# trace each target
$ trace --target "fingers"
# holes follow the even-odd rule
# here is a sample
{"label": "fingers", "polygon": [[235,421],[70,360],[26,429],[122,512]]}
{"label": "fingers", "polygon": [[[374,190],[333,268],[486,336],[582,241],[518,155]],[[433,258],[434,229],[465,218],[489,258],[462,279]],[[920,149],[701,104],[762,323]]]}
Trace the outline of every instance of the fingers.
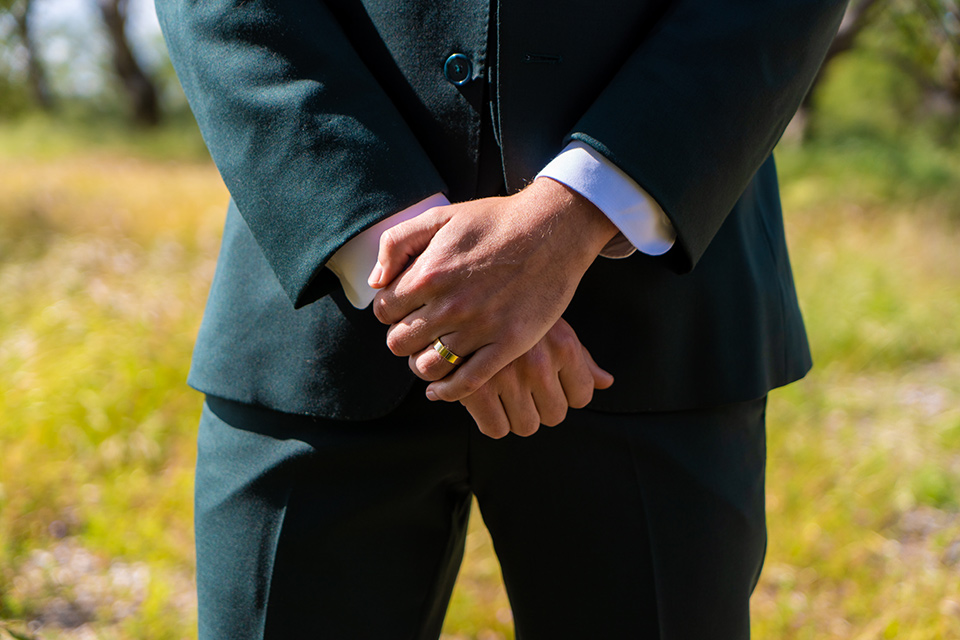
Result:
{"label": "fingers", "polygon": [[510,423],[498,394],[491,388],[476,393],[460,402],[473,418],[481,432],[490,437],[496,439],[502,438],[510,432]]}
{"label": "fingers", "polygon": [[526,388],[516,382],[515,372],[509,372],[495,384],[486,385],[477,392],[461,400],[461,404],[466,408],[477,424],[480,431],[493,438],[500,438],[511,432],[523,437],[531,435],[537,431],[541,423],[540,415],[534,400]]}
{"label": "fingers", "polygon": [[421,307],[388,329],[386,337],[387,347],[396,356],[408,356],[408,365],[413,373],[425,381],[434,381],[442,379],[449,374],[474,351],[474,347],[466,343],[462,333],[439,333],[442,344],[453,354],[459,356],[462,360],[454,364],[443,358],[435,348],[438,330],[430,326],[426,319],[427,307]]}
{"label": "fingers", "polygon": [[583,358],[577,358],[576,360],[569,362],[559,370],[558,375],[567,402],[570,407],[579,409],[585,407],[592,399],[594,388],[594,379],[586,362]]}
{"label": "fingers", "polygon": [[584,356],[586,351],[572,327],[561,318],[557,322],[548,334],[552,351],[557,359],[556,374],[564,393],[564,400],[569,407],[576,408],[581,408],[587,405],[592,398],[594,387],[594,381]]}
{"label": "fingers", "polygon": [[446,313],[450,307],[450,302],[439,295],[436,289],[437,280],[441,275],[431,269],[430,264],[424,264],[425,256],[421,256],[375,295],[372,308],[375,316],[382,324],[393,325],[407,319],[412,314],[430,304],[432,315],[441,319],[457,321],[459,316],[448,317]]}
{"label": "fingers", "polygon": [[[457,372],[428,386],[427,395],[433,400],[450,398],[454,393],[470,392],[458,399],[469,411],[483,433],[498,438],[510,431],[525,437],[535,433],[541,424],[552,426],[560,424],[566,417],[568,408],[582,408],[591,401],[595,389],[607,388],[613,384],[613,376],[598,366],[587,349],[581,345],[570,327],[563,322],[551,331],[550,337],[502,368],[497,368],[499,354],[493,345],[478,350]],[[432,376],[442,376],[450,368],[436,365],[437,356],[421,353],[416,364],[411,358],[411,368],[422,369]],[[482,382],[482,376],[491,369],[494,373],[491,380]],[[480,384],[475,391],[469,392],[474,384]]]}
{"label": "fingers", "polygon": [[460,401],[476,392],[504,367],[511,362],[512,358],[505,354],[495,345],[488,345],[482,347],[471,354],[469,358],[450,375],[441,380],[433,382],[427,387],[427,397],[433,400],[441,400],[449,402]]}
{"label": "fingers", "polygon": [[396,356],[412,356],[430,347],[436,339],[438,329],[427,324],[427,307],[420,307],[399,320],[388,328],[386,335],[386,342],[388,349]]}
{"label": "fingers", "polygon": [[594,389],[607,389],[613,384],[613,376],[598,366],[585,348],[581,346],[579,357],[565,365],[558,373],[559,379],[569,406],[577,409],[585,407],[592,400]]}
{"label": "fingers", "polygon": [[500,389],[500,399],[510,425],[510,431],[522,437],[526,437],[536,432],[541,424],[540,416],[533,398],[527,389],[518,384],[513,384]]}
{"label": "fingers", "polygon": [[423,214],[389,229],[381,235],[378,261],[370,275],[368,282],[372,287],[381,289],[374,299],[372,309],[376,317],[381,323],[389,325],[397,323],[435,297],[433,282],[437,275],[430,267],[423,264],[427,256],[420,255],[427,249],[436,233],[450,218],[442,207],[429,210]]}
{"label": "fingers", "polygon": [[595,389],[606,389],[613,385],[614,379],[613,375],[601,368],[596,363],[587,349],[582,346],[587,365],[594,380],[594,385]]}
{"label": "fingers", "polygon": [[[408,363],[412,372],[421,379],[427,381],[436,381],[445,377],[455,369],[462,360],[455,365],[442,357],[435,348],[436,341],[434,340],[431,345],[420,351],[409,356]],[[442,343],[448,350],[457,355],[462,353],[455,348],[451,346],[459,344],[456,333],[440,337]],[[463,360],[467,356],[460,356]]]}
{"label": "fingers", "polygon": [[399,224],[389,229],[381,235],[377,262],[368,279],[368,284],[374,288],[384,288],[405,269],[410,261],[424,251],[437,231],[450,219],[443,211],[443,207],[431,209],[412,219]]}
{"label": "fingers", "polygon": [[568,401],[563,388],[557,376],[553,375],[542,384],[533,388],[532,395],[536,410],[539,416],[539,423],[551,427],[559,425],[566,417],[568,406]]}

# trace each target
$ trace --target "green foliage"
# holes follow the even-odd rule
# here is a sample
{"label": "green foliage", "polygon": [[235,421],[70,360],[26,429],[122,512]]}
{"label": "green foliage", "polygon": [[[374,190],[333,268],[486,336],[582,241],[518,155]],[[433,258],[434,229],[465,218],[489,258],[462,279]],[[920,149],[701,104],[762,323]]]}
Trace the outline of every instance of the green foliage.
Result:
{"label": "green foliage", "polygon": [[811,125],[813,139],[835,140],[849,138],[893,141],[905,134],[912,133],[911,115],[921,102],[919,88],[912,77],[886,60],[861,50],[856,50],[833,60],[826,70],[827,78],[818,88],[814,98],[818,116]]}
{"label": "green foliage", "polygon": [[938,215],[950,220],[960,221],[960,161],[955,149],[937,144],[924,134],[888,140],[881,136],[838,134],[834,137],[810,141],[801,148],[795,145],[781,145],[776,154],[786,196],[804,207],[833,205],[842,203],[862,208],[896,205],[907,207],[922,200],[927,207],[935,206]]}
{"label": "green foliage", "polygon": [[826,80],[815,87],[812,100],[814,109],[808,133],[808,138],[835,141],[849,137],[882,140],[894,145],[910,141],[919,134],[946,146],[955,148],[960,142],[960,8],[955,0],[886,0],[875,4],[859,18],[864,26],[855,39],[853,49],[829,60],[824,73]]}
{"label": "green foliage", "polygon": [[960,479],[954,476],[946,469],[934,464],[926,464],[915,471],[911,479],[911,488],[915,502],[921,505],[927,505],[940,509],[955,509],[958,505],[957,492],[960,487]]}
{"label": "green foliage", "polygon": [[[2,68],[4,67],[0,63],[0,96],[4,96],[0,101],[0,121],[26,112],[30,106],[30,101],[26,88],[23,84],[13,79],[11,70]],[[0,46],[4,46],[1,42]]]}

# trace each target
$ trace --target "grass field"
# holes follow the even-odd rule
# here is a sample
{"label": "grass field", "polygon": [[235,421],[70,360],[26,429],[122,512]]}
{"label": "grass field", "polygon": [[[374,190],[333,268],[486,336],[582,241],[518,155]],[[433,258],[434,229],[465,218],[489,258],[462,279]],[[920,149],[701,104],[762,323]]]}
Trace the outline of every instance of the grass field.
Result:
{"label": "grass field", "polygon": [[[181,134],[139,138],[77,136],[34,125],[0,128],[0,638],[103,639],[175,639],[195,637],[191,507],[193,445],[201,398],[183,384],[214,263],[227,194],[195,140],[184,146]],[[770,402],[768,485],[770,545],[765,572],[752,601],[755,638],[899,638],[918,640],[960,637],[960,154],[929,145],[907,148],[855,143],[784,150],[779,154],[792,256],[818,367],[806,380],[773,394]],[[444,630],[449,640],[512,638],[510,613],[488,537],[475,517],[465,561]]]}

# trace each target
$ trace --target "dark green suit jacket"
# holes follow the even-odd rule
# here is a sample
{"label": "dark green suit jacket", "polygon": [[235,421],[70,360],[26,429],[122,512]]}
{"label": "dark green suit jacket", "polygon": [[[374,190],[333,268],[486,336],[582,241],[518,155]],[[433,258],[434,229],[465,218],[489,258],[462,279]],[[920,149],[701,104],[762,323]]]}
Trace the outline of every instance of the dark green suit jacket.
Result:
{"label": "dark green suit jacket", "polygon": [[[695,408],[754,398],[805,374],[811,363],[788,260],[771,151],[807,89],[843,14],[843,0],[590,0],[183,0],[156,0],[170,54],[207,144],[232,196],[218,268],[196,350],[189,382],[206,393],[288,412],[354,419],[383,415],[398,403],[414,382],[405,360],[390,355],[372,312],[350,308],[325,262],[344,242],[384,218],[441,190],[454,202],[475,196],[482,115],[475,94],[489,81],[493,125],[502,148],[502,165],[507,191],[520,190],[570,140],[584,141],[613,161],[658,201],[679,233],[676,245],[666,256],[595,261],[565,315],[595,359],[617,377],[612,389],[596,393],[592,408],[621,412]],[[443,62],[453,53],[464,53],[472,63],[469,82],[458,87],[444,77]]]}

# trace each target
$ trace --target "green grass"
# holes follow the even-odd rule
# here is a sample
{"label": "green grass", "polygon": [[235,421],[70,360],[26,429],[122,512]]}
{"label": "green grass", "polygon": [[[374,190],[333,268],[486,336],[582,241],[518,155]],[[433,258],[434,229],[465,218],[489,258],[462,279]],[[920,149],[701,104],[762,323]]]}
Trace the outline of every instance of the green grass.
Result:
{"label": "green grass", "polygon": [[13,118],[0,118],[0,157],[9,160],[24,157],[35,159],[59,159],[65,156],[90,156],[133,157],[147,159],[173,161],[203,161],[210,158],[192,116],[186,110],[169,114],[163,125],[152,129],[138,129],[124,126],[122,114],[111,111],[96,113],[91,107],[65,104],[53,117],[38,113],[29,113]]}
{"label": "green grass", "polygon": [[[2,160],[0,231],[0,403],[0,446],[4,452],[0,483],[0,618],[98,622],[117,637],[189,637],[193,629],[191,509],[193,442],[199,399],[183,386],[189,355],[210,277],[225,193],[212,167],[102,158],[67,158],[60,160]],[[116,570],[116,562],[131,564],[144,583],[134,590]],[[75,558],[90,566],[63,579],[58,573]],[[139,614],[116,614],[117,602],[128,602]],[[51,552],[64,558],[43,561]]]}
{"label": "green grass", "polygon": [[862,149],[816,144],[805,149],[786,148],[779,155],[792,260],[817,367],[804,381],[772,394],[769,412],[768,509],[770,544],[766,568],[752,603],[756,638],[960,638],[960,324],[960,196],[960,154],[918,143],[890,149],[873,142],[903,170],[899,185],[882,187],[890,167],[880,169]]}
{"label": "green grass", "polygon": [[[190,353],[213,268],[226,199],[219,177],[197,146],[196,134],[175,129],[131,136],[106,125],[89,130],[37,119],[0,128],[0,588],[0,637],[193,638],[191,486],[199,396],[184,386]],[[754,636],[760,638],[960,638],[960,302],[960,152],[920,140],[898,143],[849,135],[778,152],[792,258],[817,366],[806,380],[773,394],[770,403],[768,486],[770,545],[765,573],[753,598]],[[510,613],[489,539],[474,517],[466,558],[444,630],[449,639],[512,638]]]}

